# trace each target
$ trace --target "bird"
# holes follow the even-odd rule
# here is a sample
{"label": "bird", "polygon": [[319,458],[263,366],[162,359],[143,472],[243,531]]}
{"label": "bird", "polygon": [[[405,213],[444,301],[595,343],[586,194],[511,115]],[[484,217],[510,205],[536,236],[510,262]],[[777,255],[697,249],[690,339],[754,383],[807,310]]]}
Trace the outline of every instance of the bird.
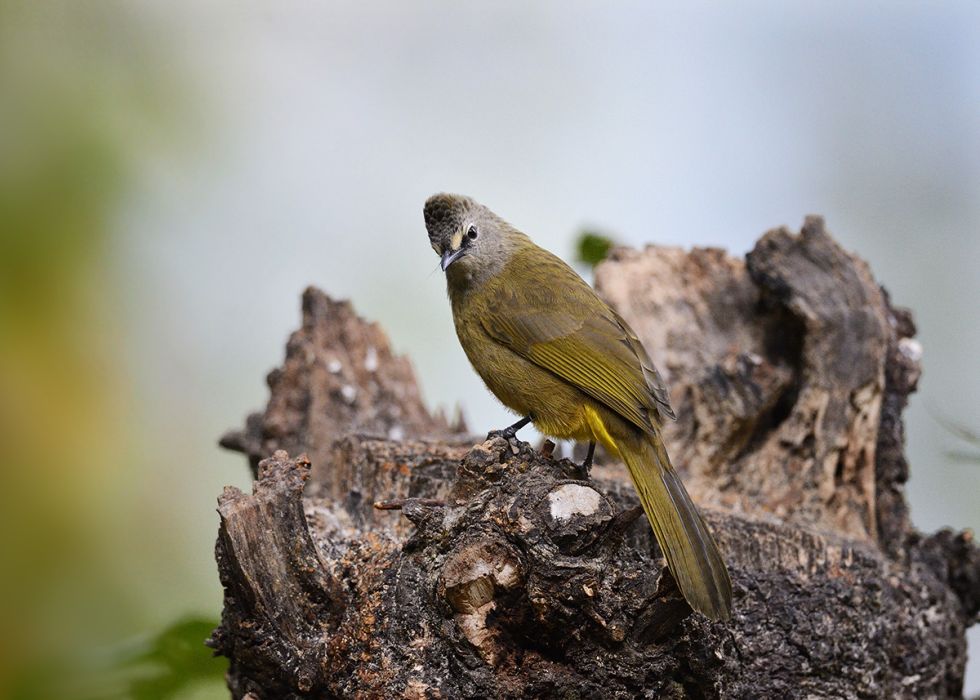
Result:
{"label": "bird", "polygon": [[427,198],[422,211],[429,239],[445,274],[455,330],[466,357],[492,394],[521,419],[497,433],[510,441],[530,422],[545,436],[589,443],[584,468],[591,466],[597,442],[611,455],[625,462],[644,511],[680,591],[692,609],[715,621],[731,619],[732,585],[726,564],[712,535],[670,461],[662,436],[663,421],[675,418],[667,386],[634,330],[566,263],[480,203],[465,195],[440,193]]}

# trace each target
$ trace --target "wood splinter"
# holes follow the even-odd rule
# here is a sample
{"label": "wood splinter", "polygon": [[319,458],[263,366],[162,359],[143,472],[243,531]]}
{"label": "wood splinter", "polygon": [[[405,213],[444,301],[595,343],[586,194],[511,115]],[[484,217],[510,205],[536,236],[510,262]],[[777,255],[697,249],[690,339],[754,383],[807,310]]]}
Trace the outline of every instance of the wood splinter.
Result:
{"label": "wood splinter", "polygon": [[403,499],[397,499],[374,502],[373,507],[378,510],[401,510],[406,506],[412,504],[429,507],[446,507],[448,504],[442,500],[429,498],[405,498]]}

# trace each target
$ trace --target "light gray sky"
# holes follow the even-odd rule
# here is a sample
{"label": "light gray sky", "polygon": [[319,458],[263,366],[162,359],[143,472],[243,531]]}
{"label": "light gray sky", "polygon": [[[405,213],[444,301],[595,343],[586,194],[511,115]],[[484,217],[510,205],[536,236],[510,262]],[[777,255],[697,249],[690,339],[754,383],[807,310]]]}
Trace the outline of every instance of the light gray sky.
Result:
{"label": "light gray sky", "polygon": [[[582,225],[598,225],[628,244],[716,245],[742,255],[766,229],[783,224],[798,228],[807,213],[821,213],[842,244],[865,257],[896,303],[914,308],[925,352],[922,385],[908,412],[912,515],[920,529],[980,527],[980,466],[951,462],[943,453],[962,446],[937,423],[939,415],[980,430],[980,309],[980,3],[701,3],[497,2],[338,3],[202,7],[192,3],[157,12],[198,92],[191,148],[147,159],[139,190],[119,217],[118,276],[136,332],[129,340],[146,418],[168,435],[185,435],[180,447],[199,468],[183,487],[169,476],[148,475],[142,484],[148,504],[157,488],[186,489],[179,527],[191,557],[175,570],[163,558],[140,563],[161,569],[161,588],[189,574],[206,605],[217,599],[217,584],[190,570],[210,572],[214,498],[224,483],[244,483],[243,459],[216,451],[214,438],[267,400],[263,374],[281,361],[285,337],[297,325],[299,293],[311,282],[337,297],[350,297],[361,313],[384,324],[395,346],[412,357],[430,404],[462,405],[474,431],[501,426],[509,419],[470,370],[454,336],[443,281],[422,227],[421,202],[434,191],[452,190],[474,195],[563,257]],[[968,691],[980,693],[980,664],[973,658]]]}

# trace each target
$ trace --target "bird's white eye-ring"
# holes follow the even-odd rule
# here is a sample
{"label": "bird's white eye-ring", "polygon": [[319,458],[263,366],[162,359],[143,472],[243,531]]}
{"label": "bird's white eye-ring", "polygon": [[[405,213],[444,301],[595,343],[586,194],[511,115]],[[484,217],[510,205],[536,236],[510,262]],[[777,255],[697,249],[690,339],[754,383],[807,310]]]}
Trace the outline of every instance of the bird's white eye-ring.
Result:
{"label": "bird's white eye-ring", "polygon": [[470,226],[467,232],[467,237],[471,240],[475,240],[478,236],[478,229],[474,226]]}

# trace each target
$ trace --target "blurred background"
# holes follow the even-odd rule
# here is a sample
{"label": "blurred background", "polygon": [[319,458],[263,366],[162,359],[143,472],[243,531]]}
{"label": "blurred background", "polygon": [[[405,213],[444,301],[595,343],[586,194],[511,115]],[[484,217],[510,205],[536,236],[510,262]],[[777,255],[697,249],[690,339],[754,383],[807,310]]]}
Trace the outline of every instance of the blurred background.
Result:
{"label": "blurred background", "polygon": [[[222,666],[199,644],[220,612],[221,594],[212,557],[216,498],[225,483],[248,487],[245,458],[218,450],[216,438],[266,401],[265,373],[282,360],[285,337],[299,322],[299,293],[308,283],[353,300],[360,313],[383,324],[397,349],[411,355],[430,404],[462,408],[474,431],[501,426],[508,418],[471,371],[455,339],[441,273],[425,236],[420,207],[427,195],[443,189],[471,194],[567,259],[581,230],[597,229],[625,244],[720,245],[741,256],[768,227],[799,227],[806,213],[821,213],[842,244],[866,258],[897,304],[914,308],[924,351],[924,377],[907,413],[913,519],[922,530],[980,526],[980,450],[967,431],[980,431],[980,2],[625,3],[575,2],[413,3],[0,2],[0,562],[0,697],[223,697]],[[980,693],[980,636],[973,629],[968,693]]]}

